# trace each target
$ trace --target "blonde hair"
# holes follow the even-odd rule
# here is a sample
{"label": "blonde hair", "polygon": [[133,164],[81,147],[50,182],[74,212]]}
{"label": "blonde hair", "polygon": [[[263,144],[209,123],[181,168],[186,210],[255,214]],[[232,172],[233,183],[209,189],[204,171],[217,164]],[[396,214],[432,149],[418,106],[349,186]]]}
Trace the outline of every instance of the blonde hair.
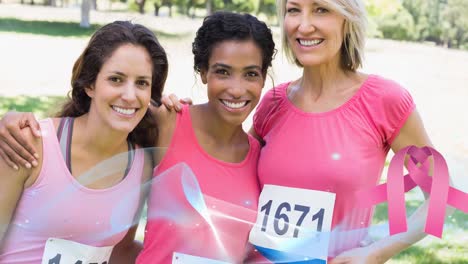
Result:
{"label": "blonde hair", "polygon": [[[316,0],[316,2],[331,10],[340,14],[345,18],[343,42],[340,52],[341,54],[341,65],[343,69],[355,71],[362,66],[365,41],[367,21],[366,13],[364,4],[362,0]],[[284,29],[284,18],[286,14],[286,4],[288,0],[277,0],[278,12],[278,17],[282,31],[282,37],[281,37],[283,52],[290,61],[301,67],[302,67],[301,63],[296,59],[289,45]]]}

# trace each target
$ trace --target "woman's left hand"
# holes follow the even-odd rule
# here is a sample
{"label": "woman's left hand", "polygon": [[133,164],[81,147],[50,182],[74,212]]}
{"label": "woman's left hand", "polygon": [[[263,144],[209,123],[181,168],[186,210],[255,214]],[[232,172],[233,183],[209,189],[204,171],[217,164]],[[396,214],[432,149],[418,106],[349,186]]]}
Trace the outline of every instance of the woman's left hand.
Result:
{"label": "woman's left hand", "polygon": [[161,103],[170,111],[174,109],[176,112],[180,112],[182,108],[182,105],[185,104],[192,105],[192,103],[193,103],[191,98],[186,98],[180,99],[174,94],[170,94],[169,96],[165,95],[163,95],[161,99]]}
{"label": "woman's left hand", "polygon": [[331,261],[330,260],[329,264],[380,264],[386,262],[379,256],[375,250],[368,246],[366,247],[361,247],[352,249],[344,252],[339,255]]}

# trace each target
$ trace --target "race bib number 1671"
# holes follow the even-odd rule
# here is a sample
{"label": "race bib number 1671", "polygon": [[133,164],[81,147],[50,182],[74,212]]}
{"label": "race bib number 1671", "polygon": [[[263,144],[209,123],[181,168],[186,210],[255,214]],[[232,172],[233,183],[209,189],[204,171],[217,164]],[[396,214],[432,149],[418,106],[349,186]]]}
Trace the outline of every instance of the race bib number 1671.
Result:
{"label": "race bib number 1671", "polygon": [[259,206],[256,224],[250,233],[249,240],[254,245],[275,250],[316,258],[326,258],[328,251],[328,245],[335,200],[335,193],[312,190],[286,187],[274,185],[265,185],[261,193],[259,200]]}

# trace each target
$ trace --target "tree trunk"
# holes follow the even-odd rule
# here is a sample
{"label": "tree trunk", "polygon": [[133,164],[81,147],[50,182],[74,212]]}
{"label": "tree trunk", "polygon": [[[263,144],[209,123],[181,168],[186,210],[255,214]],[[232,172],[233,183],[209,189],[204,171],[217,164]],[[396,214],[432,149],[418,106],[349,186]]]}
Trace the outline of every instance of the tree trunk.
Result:
{"label": "tree trunk", "polygon": [[172,17],[173,16],[172,11],[172,3],[170,3],[168,4],[169,10],[169,17]]}
{"label": "tree trunk", "polygon": [[191,3],[190,1],[187,6],[185,11],[185,15],[188,17],[190,17],[190,13]]}
{"label": "tree trunk", "polygon": [[160,6],[156,3],[154,3],[154,14],[155,16],[159,16],[159,12]]}
{"label": "tree trunk", "polygon": [[90,26],[90,18],[91,0],[82,0],[81,11],[81,18],[80,27],[87,28],[91,27]]}
{"label": "tree trunk", "polygon": [[98,8],[97,4],[97,0],[92,0],[92,5],[91,6],[92,10],[97,10]]}
{"label": "tree trunk", "polygon": [[144,14],[144,7],[146,0],[136,0],[136,2],[138,6],[139,12],[140,14]]}
{"label": "tree trunk", "polygon": [[206,8],[207,16],[212,15],[213,13],[213,5],[212,0],[207,0],[206,3]]}

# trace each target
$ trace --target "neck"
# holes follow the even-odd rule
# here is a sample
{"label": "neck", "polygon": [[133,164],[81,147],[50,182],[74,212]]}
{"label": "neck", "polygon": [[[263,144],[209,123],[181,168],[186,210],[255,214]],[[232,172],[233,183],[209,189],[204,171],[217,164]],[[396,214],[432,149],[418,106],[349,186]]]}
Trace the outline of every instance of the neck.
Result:
{"label": "neck", "polygon": [[322,95],[325,95],[339,91],[344,86],[340,85],[346,80],[350,78],[353,73],[344,70],[340,67],[339,60],[337,59],[327,63],[314,66],[304,67],[303,72],[302,78],[298,81],[298,85],[302,91],[301,92],[318,98]]}
{"label": "neck", "polygon": [[214,110],[210,108],[210,104],[206,103],[194,107],[195,112],[194,119],[194,126],[196,126],[198,130],[203,131],[203,133],[211,138],[215,139],[217,145],[222,146],[230,146],[234,143],[238,143],[240,141],[244,142],[246,134],[243,129],[242,124],[234,125],[227,123],[218,116]]}
{"label": "neck", "polygon": [[122,151],[122,149],[127,148],[127,139],[128,135],[127,133],[119,132],[102,125],[102,121],[94,117],[97,115],[92,115],[88,113],[75,119],[74,130],[79,133],[73,133],[74,141],[80,146],[84,146],[89,151],[101,155],[113,155]]}

